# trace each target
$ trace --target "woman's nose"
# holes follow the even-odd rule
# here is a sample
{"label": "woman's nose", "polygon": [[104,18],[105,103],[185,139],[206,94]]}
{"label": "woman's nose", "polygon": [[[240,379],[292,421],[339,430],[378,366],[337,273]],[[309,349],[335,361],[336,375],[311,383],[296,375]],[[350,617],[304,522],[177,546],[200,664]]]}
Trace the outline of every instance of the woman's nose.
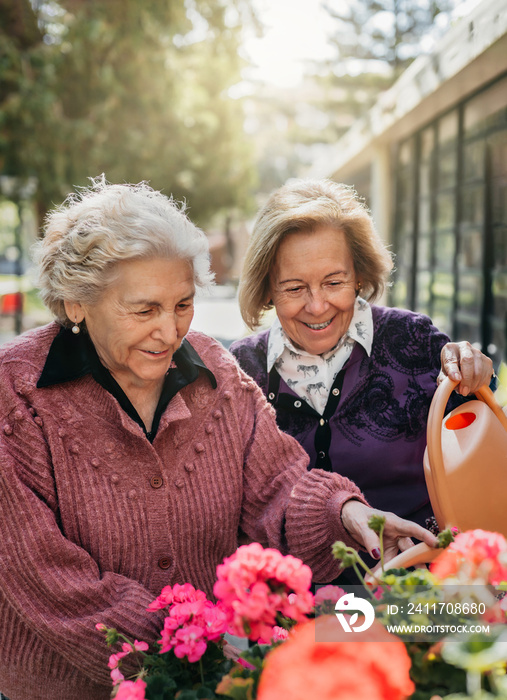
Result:
{"label": "woman's nose", "polygon": [[153,332],[153,337],[162,340],[163,343],[168,346],[172,345],[177,341],[178,335],[177,320],[175,314],[168,313],[166,314],[162,314],[156,327]]}
{"label": "woman's nose", "polygon": [[309,294],[305,308],[307,312],[313,315],[318,316],[325,312],[327,309],[329,304],[324,294],[321,290],[318,290]]}

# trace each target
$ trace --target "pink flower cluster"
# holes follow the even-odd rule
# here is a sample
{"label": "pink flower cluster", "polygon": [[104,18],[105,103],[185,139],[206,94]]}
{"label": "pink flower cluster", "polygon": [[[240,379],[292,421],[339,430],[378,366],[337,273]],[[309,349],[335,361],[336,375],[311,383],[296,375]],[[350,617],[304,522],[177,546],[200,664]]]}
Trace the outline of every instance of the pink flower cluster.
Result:
{"label": "pink flower cluster", "polygon": [[146,683],[139,677],[135,682],[131,681],[124,681],[119,687],[114,700],[145,700],[145,695]]}
{"label": "pink flower cluster", "polygon": [[[148,651],[149,646],[146,642],[136,640],[133,642],[123,642],[121,651],[110,655],[108,665],[111,672],[110,674],[114,685],[121,683],[125,680],[124,676],[121,672],[119,666],[120,663],[123,658],[132,653]],[[102,623],[98,623],[95,628],[101,631],[106,631],[107,628]],[[142,697],[144,698],[144,693]]]}
{"label": "pink flower cluster", "polygon": [[172,649],[178,658],[187,658],[189,662],[193,663],[199,660],[206,650],[208,641],[217,641],[227,630],[228,623],[226,614],[220,607],[207,600],[205,593],[187,583],[182,585],[166,586],[161,593],[148,607],[147,611],[156,611],[169,607],[169,615],[165,618],[160,641],[161,646],[160,653],[164,653]]}
{"label": "pink flower cluster", "polygon": [[276,624],[278,613],[299,622],[306,620],[306,616],[313,608],[313,596],[309,591],[312,574],[310,568],[293,556],[284,556],[275,549],[264,549],[258,542],[238,547],[234,554],[217,567],[217,581],[214,586],[214,592],[226,611],[231,633],[241,636],[246,636],[253,640],[272,640],[278,634],[273,629]]}
{"label": "pink flower cluster", "polygon": [[507,542],[504,536],[498,533],[476,529],[457,534],[455,539],[431,565],[431,572],[442,580],[451,577],[461,578],[468,581],[479,580],[495,585],[503,581],[507,581]]}

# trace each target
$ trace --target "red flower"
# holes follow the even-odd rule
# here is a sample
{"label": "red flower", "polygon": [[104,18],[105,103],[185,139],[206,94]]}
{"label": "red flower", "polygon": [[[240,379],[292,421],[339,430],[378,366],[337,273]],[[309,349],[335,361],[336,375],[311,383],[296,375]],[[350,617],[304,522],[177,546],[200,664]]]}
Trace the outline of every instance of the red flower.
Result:
{"label": "red flower", "polygon": [[501,581],[507,580],[507,542],[503,535],[478,529],[459,533],[454,540],[431,565],[430,570],[434,575],[442,580],[451,577],[455,577],[471,582],[478,579],[496,586]]}
{"label": "red flower", "polygon": [[[361,641],[351,640],[351,634],[343,631],[334,616],[325,616],[295,627],[288,640],[268,654],[258,689],[257,700],[279,700],[284,697],[293,700],[307,700],[312,697],[321,700],[403,700],[412,694],[415,688],[409,676],[410,660],[403,643],[384,629],[380,624],[375,623],[368,631],[361,634]],[[318,641],[316,641],[316,622],[318,631]]]}

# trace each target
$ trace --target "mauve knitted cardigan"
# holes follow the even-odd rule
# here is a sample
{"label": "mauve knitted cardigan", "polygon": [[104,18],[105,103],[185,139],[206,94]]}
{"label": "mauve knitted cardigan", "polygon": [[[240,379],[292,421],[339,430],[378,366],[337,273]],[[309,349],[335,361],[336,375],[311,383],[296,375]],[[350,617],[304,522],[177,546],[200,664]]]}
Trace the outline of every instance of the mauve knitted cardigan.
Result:
{"label": "mauve knitted cardigan", "polygon": [[111,689],[107,663],[110,652],[95,624],[101,622],[139,640],[156,641],[161,627],[161,614],[146,613],[146,607],[166,584],[189,582],[211,595],[217,564],[236,550],[238,527],[251,539],[281,549],[284,517],[288,550],[311,566],[318,580],[331,580],[339,571],[329,552],[336,538],[354,544],[341,525],[340,508],[351,497],[364,500],[355,485],[338,475],[317,470],[307,471],[308,458],[294,439],[279,432],[262,392],[218,343],[193,331],[187,338],[216,377],[219,386],[214,390],[204,374],[177,394],[165,410],[152,445],[141,429],[120,407],[116,399],[89,376],[37,390],[36,385],[58,327],[55,323],[24,334],[0,349],[0,691],[13,700],[107,700]]}

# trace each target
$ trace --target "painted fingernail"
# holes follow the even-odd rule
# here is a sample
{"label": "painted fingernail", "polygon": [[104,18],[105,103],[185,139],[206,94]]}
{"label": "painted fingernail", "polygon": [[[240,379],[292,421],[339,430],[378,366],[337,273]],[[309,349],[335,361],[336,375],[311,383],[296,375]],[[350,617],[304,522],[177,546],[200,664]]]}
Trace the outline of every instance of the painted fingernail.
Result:
{"label": "painted fingernail", "polygon": [[380,559],[381,553],[379,548],[373,548],[371,552],[371,556],[376,559]]}

